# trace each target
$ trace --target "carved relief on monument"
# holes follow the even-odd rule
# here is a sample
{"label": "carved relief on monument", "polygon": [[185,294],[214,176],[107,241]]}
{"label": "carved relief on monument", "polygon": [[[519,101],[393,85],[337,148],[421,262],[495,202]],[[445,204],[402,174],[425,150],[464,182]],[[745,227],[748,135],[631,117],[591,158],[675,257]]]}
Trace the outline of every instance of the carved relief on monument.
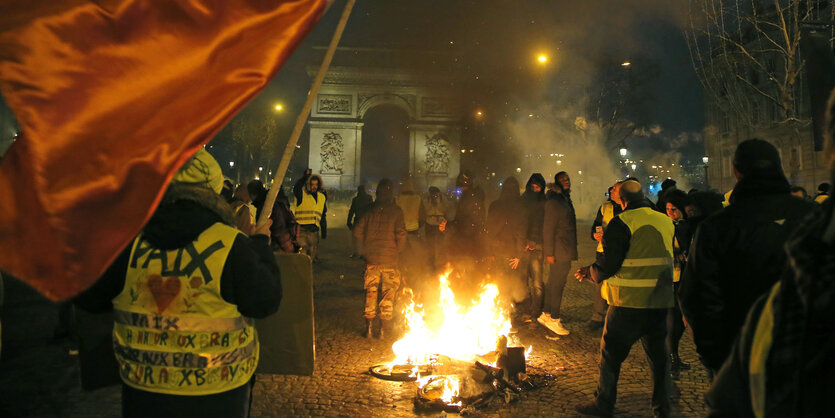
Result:
{"label": "carved relief on monument", "polygon": [[426,148],[425,165],[427,174],[448,174],[450,158],[450,152],[449,143],[446,137],[439,133],[430,137],[427,133],[425,144]]}
{"label": "carved relief on monument", "polygon": [[317,112],[325,114],[351,114],[351,107],[352,95],[347,95],[320,94],[318,97],[318,101]]}
{"label": "carved relief on monument", "polygon": [[321,168],[320,172],[323,174],[342,174],[344,162],[344,145],[342,136],[339,134],[334,132],[324,133],[320,152],[321,162]]}
{"label": "carved relief on monument", "polygon": [[427,97],[423,97],[421,100],[422,107],[421,111],[423,116],[427,116],[446,117],[451,116],[454,114],[451,103],[448,99]]}

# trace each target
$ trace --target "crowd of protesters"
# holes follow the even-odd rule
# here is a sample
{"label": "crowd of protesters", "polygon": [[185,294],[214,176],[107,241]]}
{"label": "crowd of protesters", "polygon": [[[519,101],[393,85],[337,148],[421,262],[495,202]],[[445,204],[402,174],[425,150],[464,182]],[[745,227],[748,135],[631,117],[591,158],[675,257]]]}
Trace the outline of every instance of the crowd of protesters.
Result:
{"label": "crowd of protesters", "polygon": [[[724,196],[716,191],[679,190],[674,179],[664,180],[656,202],[650,201],[636,178],[615,181],[595,215],[587,238],[597,243],[594,263],[571,272],[578,257],[577,215],[571,197],[571,178],[566,172],[556,172],[550,184],[542,174],[533,172],[523,187],[514,176],[503,180],[499,197],[488,205],[484,192],[466,172],[457,177],[454,192],[447,194],[434,186],[419,194],[411,178],[378,181],[373,198],[362,184],[351,202],[346,224],[352,234],[351,257],[364,259],[365,337],[391,336],[396,294],[408,286],[419,290],[422,284],[452,264],[462,282],[489,274],[498,280],[503,300],[512,304],[514,332],[523,325],[542,330],[550,340],[571,334],[560,315],[564,289],[569,276],[595,284],[588,328],[601,331],[598,386],[592,401],[576,408],[582,415],[611,416],[615,407],[620,369],[632,346],[640,339],[651,366],[653,416],[671,416],[669,381],[694,368],[679,357],[679,340],[688,331],[713,386],[706,397],[713,416],[811,416],[827,409],[825,394],[832,392],[833,348],[833,225],[829,183],[820,184],[815,197],[787,181],[778,150],[766,140],[750,139],[739,143],[732,162],[737,185]],[[288,196],[279,185],[268,220],[259,222],[270,192],[258,179],[236,186],[223,179],[215,159],[202,149],[177,173],[150,222],[97,283],[72,302],[89,312],[115,311],[114,350],[122,371],[124,415],[142,416],[163,406],[173,411],[220,411],[229,416],[246,416],[257,355],[257,336],[246,318],[262,318],[276,311],[281,299],[280,273],[272,252],[303,253],[316,263],[320,239],[327,238],[328,197],[321,177],[307,170]],[[205,327],[221,326],[236,341],[223,349],[240,353],[243,374],[188,391],[169,388],[167,368],[147,362],[154,344],[137,340],[160,330],[145,319],[163,311],[183,323],[176,335],[199,335]],[[222,375],[223,367],[192,364],[199,373]],[[156,273],[184,275],[182,285]],[[186,277],[189,269],[200,269],[201,276]],[[182,300],[168,295],[187,288]],[[175,355],[188,353],[188,349],[169,347]],[[180,266],[184,251],[193,260]]]}
{"label": "crowd of protesters", "polygon": [[[583,414],[610,417],[615,407],[619,369],[633,344],[641,339],[651,365],[653,382],[652,411],[654,416],[670,416],[668,381],[693,368],[679,357],[679,342],[687,329],[693,337],[701,363],[717,385],[709,394],[710,407],[744,416],[737,401],[717,386],[728,385],[759,384],[761,393],[800,397],[797,391],[764,385],[761,374],[771,366],[770,360],[758,365],[760,375],[743,376],[751,353],[732,359],[740,331],[753,335],[756,324],[748,315],[753,307],[763,314],[764,295],[801,291],[800,300],[791,293],[794,315],[802,314],[810,289],[776,287],[784,270],[789,278],[803,274],[812,261],[791,252],[791,245],[803,245],[798,233],[820,234],[810,229],[826,210],[829,183],[820,184],[818,195],[810,198],[802,188],[791,186],[784,174],[778,150],[765,140],[753,139],[739,143],[733,162],[737,185],[724,196],[716,191],[679,190],[674,179],[665,180],[654,204],[635,177],[615,182],[597,212],[588,238],[598,242],[595,262],[573,274],[579,279],[595,283],[589,330],[602,329],[599,382],[594,401],[576,408]],[[563,292],[573,262],[577,260],[577,221],[571,197],[571,178],[560,171],[549,185],[540,173],[532,174],[523,188],[514,176],[503,180],[499,197],[487,206],[483,192],[466,173],[458,176],[455,193],[448,197],[433,186],[424,200],[417,199],[410,179],[401,182],[398,197],[392,197],[393,184],[388,179],[381,182],[373,204],[361,188],[352,205],[350,222],[359,253],[366,258],[366,336],[373,336],[373,318],[383,319],[379,336],[385,334],[397,288],[410,278],[420,279],[420,272],[408,271],[407,260],[423,257],[436,271],[448,262],[465,271],[486,272],[522,285],[522,293],[503,285],[504,298],[514,304],[513,326],[524,323],[545,328],[548,336],[570,334],[559,315]],[[825,359],[805,359],[787,345],[782,347],[779,374],[797,379],[804,371],[790,370],[791,361],[825,363]],[[768,337],[783,344],[829,340],[795,325],[792,335]],[[790,412],[793,399],[774,399],[763,407]],[[806,244],[828,245],[806,237]],[[787,270],[791,259],[795,270]]]}

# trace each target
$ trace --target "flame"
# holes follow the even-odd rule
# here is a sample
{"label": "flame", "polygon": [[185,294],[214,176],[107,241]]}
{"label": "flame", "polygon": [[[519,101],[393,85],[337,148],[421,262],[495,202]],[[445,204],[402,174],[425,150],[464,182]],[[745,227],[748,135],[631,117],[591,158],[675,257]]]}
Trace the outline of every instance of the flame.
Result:
{"label": "flame", "polygon": [[438,306],[443,315],[443,322],[431,328],[425,321],[423,306],[412,301],[405,307],[403,312],[408,330],[405,336],[391,346],[396,357],[392,364],[431,364],[431,356],[439,354],[455,359],[466,361],[474,360],[478,356],[495,350],[498,339],[509,334],[511,326],[508,313],[498,306],[499,291],[495,284],[485,284],[481,286],[481,293],[470,308],[459,306],[455,301],[454,292],[449,288],[450,269],[440,276],[440,300]]}

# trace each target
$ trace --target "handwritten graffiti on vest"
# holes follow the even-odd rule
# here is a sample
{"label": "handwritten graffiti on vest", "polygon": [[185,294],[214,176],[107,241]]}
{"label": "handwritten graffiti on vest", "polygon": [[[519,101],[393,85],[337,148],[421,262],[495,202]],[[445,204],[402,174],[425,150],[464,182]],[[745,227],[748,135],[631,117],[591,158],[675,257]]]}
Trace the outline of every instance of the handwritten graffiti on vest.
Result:
{"label": "handwritten graffiti on vest", "polygon": [[113,301],[114,311],[113,346],[124,383],[139,390],[176,395],[205,395],[223,392],[239,387],[250,380],[258,364],[259,346],[255,328],[240,314],[236,306],[225,301],[221,295],[221,275],[234,241],[240,232],[229,226],[217,223],[198,236],[196,240],[181,248],[170,250],[157,249],[140,236],[134,241],[123,290]]}

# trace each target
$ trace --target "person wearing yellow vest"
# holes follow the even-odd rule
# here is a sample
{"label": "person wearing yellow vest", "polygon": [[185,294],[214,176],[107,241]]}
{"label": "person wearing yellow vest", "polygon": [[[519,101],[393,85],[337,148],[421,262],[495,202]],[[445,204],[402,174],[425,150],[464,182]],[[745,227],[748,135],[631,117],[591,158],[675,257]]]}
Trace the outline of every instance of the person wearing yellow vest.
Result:
{"label": "person wearing yellow vest", "polygon": [[322,186],[322,181],[320,176],[312,173],[307,179],[300,198],[297,196],[291,209],[300,228],[298,234],[297,243],[301,248],[301,252],[308,255],[315,262],[317,257],[320,233],[322,238],[326,238],[327,234],[326,217],[327,214],[326,195],[321,192]]}
{"label": "person wearing yellow vest", "polygon": [[421,198],[415,191],[412,179],[404,179],[400,185],[399,194],[396,199],[396,203],[403,211],[405,224],[407,232],[411,235],[417,236],[421,227],[424,225],[426,218],[426,211]]}
{"label": "person wearing yellow vest", "polygon": [[[603,250],[602,239],[605,229],[610,221],[618,214],[622,212],[619,202],[618,192],[621,186],[620,180],[608,189],[609,198],[600,207],[591,228],[591,235],[592,239],[598,242],[596,253],[596,259],[600,259],[603,254]],[[595,330],[602,328],[606,311],[608,307],[606,302],[602,295],[602,284],[595,284],[595,290],[593,294],[592,317],[589,323],[589,330]]]}
{"label": "person wearing yellow vest", "polygon": [[603,283],[603,294],[609,304],[601,342],[598,385],[594,401],[579,406],[575,409],[583,415],[612,416],[616,401],[617,387],[621,364],[626,359],[633,344],[640,339],[648,357],[653,377],[652,407],[654,416],[668,417],[672,413],[668,393],[667,351],[665,342],[667,309],[673,307],[673,248],[674,226],[668,217],[654,210],[644,197],[640,183],[633,180],[626,180],[620,190],[622,213],[613,218],[604,233],[603,241],[604,251],[602,259],[587,267],[579,269],[574,275],[579,279]]}
{"label": "person wearing yellow vest", "polygon": [[114,317],[113,346],[122,379],[122,415],[126,417],[167,417],[204,416],[246,417],[259,356],[258,336],[249,318],[263,318],[277,311],[281,297],[280,273],[269,245],[269,222],[256,227],[251,238],[236,229],[234,213],[219,193],[222,180],[218,163],[202,148],[176,174],[156,210],[137,238],[123,251],[100,279],[74,301],[78,306],[93,313],[112,309]]}

